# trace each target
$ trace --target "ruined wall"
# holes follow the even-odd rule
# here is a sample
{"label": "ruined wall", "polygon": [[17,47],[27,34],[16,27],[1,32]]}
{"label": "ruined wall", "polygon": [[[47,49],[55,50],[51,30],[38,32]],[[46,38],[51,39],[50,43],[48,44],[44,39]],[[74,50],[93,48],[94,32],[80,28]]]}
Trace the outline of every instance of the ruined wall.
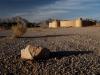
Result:
{"label": "ruined wall", "polygon": [[76,22],[75,27],[82,27],[83,26],[82,23],[82,19],[80,18],[75,20],[77,21]]}
{"label": "ruined wall", "polygon": [[60,27],[74,27],[75,25],[75,20],[62,20],[64,21],[60,21]]}
{"label": "ruined wall", "polygon": [[83,27],[89,26],[93,26],[96,25],[96,21],[95,21],[83,20],[82,23]]}
{"label": "ruined wall", "polygon": [[59,21],[56,20],[49,23],[49,28],[55,28],[60,27]]}
{"label": "ruined wall", "polygon": [[53,21],[50,23],[49,24],[49,28],[53,28],[62,27],[80,27],[89,26],[96,25],[96,23],[97,22],[88,20],[84,20],[81,18],[77,18],[79,19],[71,20],[63,20],[57,21]]}

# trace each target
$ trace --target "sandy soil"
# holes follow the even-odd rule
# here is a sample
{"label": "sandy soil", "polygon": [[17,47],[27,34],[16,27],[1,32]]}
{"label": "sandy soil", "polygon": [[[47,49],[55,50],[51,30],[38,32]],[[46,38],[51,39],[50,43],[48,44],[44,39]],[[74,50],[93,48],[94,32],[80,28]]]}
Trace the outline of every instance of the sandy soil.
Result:
{"label": "sandy soil", "polygon": [[[99,75],[100,73],[100,58],[94,53],[91,51],[95,51],[100,50],[100,27],[89,27],[85,28],[68,28],[50,29],[46,29],[42,30],[42,29],[33,30],[28,30],[28,31],[23,37],[12,40],[8,38],[1,38],[0,41],[0,75],[6,75],[10,74],[15,75]],[[33,61],[27,60],[29,61],[23,60],[20,57],[20,52],[22,48],[23,48],[30,43],[44,47],[50,50],[51,52],[50,56],[48,59],[44,59]],[[8,34],[7,33],[7,31],[0,33],[1,37],[2,35],[2,33],[6,33],[6,35],[8,35],[11,33],[9,31]]]}

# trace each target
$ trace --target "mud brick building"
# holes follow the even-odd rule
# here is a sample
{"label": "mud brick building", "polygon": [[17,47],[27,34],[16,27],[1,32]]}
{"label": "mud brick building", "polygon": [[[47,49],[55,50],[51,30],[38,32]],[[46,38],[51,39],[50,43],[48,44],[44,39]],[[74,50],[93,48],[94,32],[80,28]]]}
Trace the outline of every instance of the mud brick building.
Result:
{"label": "mud brick building", "polygon": [[49,28],[53,28],[62,27],[80,27],[91,26],[96,25],[96,21],[87,19],[77,18],[79,19],[69,20],[53,20],[53,21],[49,23]]}

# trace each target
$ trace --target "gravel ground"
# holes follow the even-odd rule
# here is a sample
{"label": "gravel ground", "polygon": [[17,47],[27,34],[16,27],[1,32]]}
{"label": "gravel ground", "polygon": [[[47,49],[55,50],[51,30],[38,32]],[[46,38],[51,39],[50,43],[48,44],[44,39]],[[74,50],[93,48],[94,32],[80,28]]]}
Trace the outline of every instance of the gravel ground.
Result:
{"label": "gravel ground", "polygon": [[[38,33],[33,35],[35,37],[19,38],[12,40],[8,38],[1,38],[0,41],[0,75],[100,75],[100,58],[96,54],[91,52],[91,51],[95,51],[100,50],[100,28],[97,28],[97,31],[95,28],[91,28],[77,29],[79,30],[73,28],[73,29],[64,30],[66,29],[60,29],[50,30],[53,32],[48,31],[48,35],[47,32],[45,34],[47,35],[43,36],[44,31],[38,31],[33,33]],[[47,48],[51,51],[50,58],[43,60],[45,59],[31,61],[29,60],[22,60],[20,57],[20,53],[21,49],[26,47],[26,45],[31,44],[41,46]],[[40,32],[41,34],[42,35],[38,36],[35,35],[39,35]],[[96,30],[91,30],[94,29]]]}

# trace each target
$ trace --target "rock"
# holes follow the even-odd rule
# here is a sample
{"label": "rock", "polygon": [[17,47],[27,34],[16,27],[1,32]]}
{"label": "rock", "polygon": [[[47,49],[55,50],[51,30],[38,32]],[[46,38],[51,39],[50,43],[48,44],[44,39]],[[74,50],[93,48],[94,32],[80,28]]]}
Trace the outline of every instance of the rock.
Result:
{"label": "rock", "polygon": [[[31,53],[34,58],[35,59],[44,59],[49,57],[50,53],[50,51],[48,49],[40,47],[37,47],[36,50],[37,51],[35,51]],[[35,56],[33,56],[33,55],[34,55]],[[35,49],[34,49],[34,50],[35,50]]]}
{"label": "rock", "polygon": [[94,53],[98,56],[100,56],[100,50],[95,50]]}
{"label": "rock", "polygon": [[30,46],[29,44],[26,48],[21,50],[21,58],[24,59],[28,59],[32,60],[33,58],[30,53],[29,50]]}
{"label": "rock", "polygon": [[31,59],[29,60],[38,59],[47,58],[49,56],[50,52],[48,49],[37,46],[28,45],[27,47],[26,45],[26,48],[21,50],[21,58],[24,59]]}

